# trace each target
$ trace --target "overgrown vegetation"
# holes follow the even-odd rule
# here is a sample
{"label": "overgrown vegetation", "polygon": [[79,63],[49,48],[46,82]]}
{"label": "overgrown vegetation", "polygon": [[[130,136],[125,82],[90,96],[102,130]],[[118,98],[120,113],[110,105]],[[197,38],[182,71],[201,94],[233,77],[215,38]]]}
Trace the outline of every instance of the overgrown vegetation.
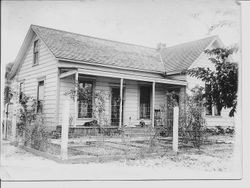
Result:
{"label": "overgrown vegetation", "polygon": [[209,60],[214,66],[215,70],[211,70],[210,68],[199,67],[191,69],[186,71],[190,76],[195,77],[202,80],[207,84],[208,88],[204,94],[204,96],[207,100],[205,104],[207,106],[211,105],[215,105],[218,110],[219,115],[223,107],[224,108],[231,108],[229,115],[231,117],[235,115],[237,105],[237,101],[238,79],[238,64],[230,61],[230,56],[234,53],[235,49],[234,48],[230,49],[224,48],[217,48],[209,50],[208,49],[204,52],[210,56]]}
{"label": "overgrown vegetation", "polygon": [[[187,94],[184,96],[186,101],[186,106],[185,113],[183,109],[180,109],[179,118],[179,134],[182,139],[183,143],[192,143],[193,147],[200,148],[201,145],[205,138],[206,123],[203,117],[203,113],[204,109],[203,105],[202,94],[203,88],[199,87],[192,89],[192,94],[190,95]],[[175,91],[167,92],[168,101],[166,105],[161,106],[161,112],[162,125],[156,134],[163,136],[170,136],[172,132],[173,128],[173,121],[167,116],[171,115],[166,111],[172,111],[174,107],[179,105],[180,99],[179,93]]]}
{"label": "overgrown vegetation", "polygon": [[45,123],[45,119],[42,114],[38,114],[36,111],[37,105],[37,101],[31,97],[27,96],[24,93],[23,96],[20,102],[21,107],[19,111],[20,113],[20,121],[17,125],[18,133],[22,138],[22,141],[25,146],[29,146],[35,149],[42,151],[46,151],[48,147],[49,143],[49,133],[46,129]]}
{"label": "overgrown vegetation", "polygon": [[186,94],[186,110],[185,115],[180,117],[180,133],[183,138],[183,142],[186,143],[191,142],[195,148],[200,148],[203,142],[206,138],[206,122],[203,116],[204,112],[204,102],[202,99],[203,92],[203,88],[199,87],[195,87],[191,92],[192,92],[191,96]]}

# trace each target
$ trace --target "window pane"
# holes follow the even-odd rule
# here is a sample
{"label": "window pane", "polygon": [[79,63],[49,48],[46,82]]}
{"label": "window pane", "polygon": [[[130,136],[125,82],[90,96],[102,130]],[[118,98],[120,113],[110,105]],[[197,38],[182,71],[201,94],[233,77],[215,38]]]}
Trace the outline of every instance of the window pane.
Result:
{"label": "window pane", "polygon": [[40,81],[42,82],[39,82],[38,89],[38,100],[44,100],[44,81]]}
{"label": "window pane", "polygon": [[24,82],[20,83],[20,87],[19,96],[19,100],[22,100],[23,96],[24,88],[24,83],[22,83]]}
{"label": "window pane", "polygon": [[36,64],[38,63],[38,52],[39,44],[39,40],[35,40],[37,41],[34,41],[33,52],[33,63]]}
{"label": "window pane", "polygon": [[80,89],[79,91],[78,106],[78,117],[81,118],[91,118],[92,116],[92,108],[93,90],[93,84],[92,82],[80,81],[79,80],[79,85]]}
{"label": "window pane", "polygon": [[38,43],[39,45],[38,40],[37,40],[35,41],[34,42],[34,53],[38,52]]}
{"label": "window pane", "polygon": [[140,118],[145,118],[149,119],[150,117],[150,87],[148,87],[142,86],[140,89]]}

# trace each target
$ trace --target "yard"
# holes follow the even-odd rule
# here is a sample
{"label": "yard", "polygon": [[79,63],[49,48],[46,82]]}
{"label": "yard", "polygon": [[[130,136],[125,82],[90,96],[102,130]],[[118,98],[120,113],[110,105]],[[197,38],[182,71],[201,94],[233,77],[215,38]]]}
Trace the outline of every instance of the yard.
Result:
{"label": "yard", "polygon": [[177,156],[166,152],[159,156],[137,158],[126,160],[123,159],[115,161],[81,164],[61,164],[54,161],[43,158],[40,156],[36,156],[21,149],[13,146],[6,142],[3,143],[2,152],[2,167],[1,177],[3,180],[8,179],[87,179],[150,179],[187,178],[227,178],[232,177],[233,170],[233,137],[229,135],[224,136],[213,136],[208,139],[213,140],[212,144],[206,144],[199,150],[191,148],[181,148]]}

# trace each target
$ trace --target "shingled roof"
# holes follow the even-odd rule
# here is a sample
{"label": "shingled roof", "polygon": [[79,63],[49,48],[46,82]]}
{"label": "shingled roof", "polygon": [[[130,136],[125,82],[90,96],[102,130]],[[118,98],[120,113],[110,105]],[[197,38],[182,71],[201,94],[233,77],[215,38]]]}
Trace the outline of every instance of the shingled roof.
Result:
{"label": "shingled roof", "polygon": [[162,72],[180,71],[188,68],[193,63],[215,38],[215,36],[210,37],[199,40],[186,43],[158,50],[154,48],[147,47],[103,39],[73,33],[49,28],[33,25],[30,27],[43,41],[47,46],[56,58],[68,60],[72,61],[85,62],[110,66],[114,66],[122,68],[130,68],[153,72]]}
{"label": "shingled roof", "polygon": [[31,27],[34,31],[45,43],[54,55],[56,58],[77,61],[89,62],[95,64],[101,64],[122,67],[138,69],[142,70],[160,72],[164,69],[163,65],[160,60],[160,57],[156,50],[152,48],[135,45],[113,41],[91,37],[83,35],[62,31],[43,27],[39,26],[32,25]]}
{"label": "shingled roof", "polygon": [[165,65],[166,71],[167,72],[175,71],[176,72],[188,69],[192,64],[217,37],[218,36],[213,36],[205,38],[198,40],[189,42],[176,45],[171,47],[161,49],[161,53],[162,59]]}

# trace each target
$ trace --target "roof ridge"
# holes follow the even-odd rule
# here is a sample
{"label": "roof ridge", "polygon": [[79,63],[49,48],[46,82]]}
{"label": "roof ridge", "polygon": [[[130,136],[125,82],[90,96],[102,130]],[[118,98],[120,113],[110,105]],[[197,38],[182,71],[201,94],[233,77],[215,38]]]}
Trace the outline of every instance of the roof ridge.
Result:
{"label": "roof ridge", "polygon": [[186,42],[180,43],[170,46],[164,48],[162,49],[166,49],[174,47],[181,46],[186,44],[193,43],[204,40],[211,38],[215,38],[214,39],[218,38],[218,35],[214,35],[207,37],[198,39],[196,40],[191,40]]}
{"label": "roof ridge", "polygon": [[152,47],[140,45],[139,44],[135,44],[126,42],[117,41],[109,39],[102,38],[93,36],[86,35],[73,32],[61,30],[60,29],[56,29],[48,27],[46,27],[38,25],[31,24],[31,27],[36,26],[34,27],[39,27],[52,30],[62,32],[68,33],[81,36],[89,38],[93,38],[99,40],[103,40],[116,43],[124,44],[134,46],[145,48],[151,49],[153,50],[157,50],[157,49]]}

